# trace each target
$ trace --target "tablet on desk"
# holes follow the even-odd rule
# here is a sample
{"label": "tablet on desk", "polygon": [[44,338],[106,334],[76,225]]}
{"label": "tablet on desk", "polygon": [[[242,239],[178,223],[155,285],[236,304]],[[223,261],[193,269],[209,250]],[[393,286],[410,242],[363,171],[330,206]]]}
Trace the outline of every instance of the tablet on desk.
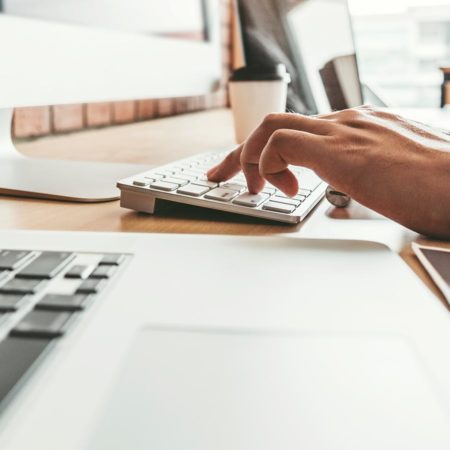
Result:
{"label": "tablet on desk", "polygon": [[445,249],[420,245],[413,243],[413,249],[418,258],[436,284],[444,295],[448,303],[450,304],[450,249]]}

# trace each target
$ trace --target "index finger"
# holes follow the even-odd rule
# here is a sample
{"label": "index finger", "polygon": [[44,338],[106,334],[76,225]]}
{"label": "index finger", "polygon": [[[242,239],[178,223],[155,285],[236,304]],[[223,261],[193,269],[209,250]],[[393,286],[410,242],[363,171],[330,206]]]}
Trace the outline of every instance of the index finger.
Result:
{"label": "index finger", "polygon": [[220,163],[212,168],[207,172],[207,176],[209,180],[217,182],[224,181],[229,179],[233,177],[240,172],[241,168],[240,158],[243,147],[242,143],[238,148],[228,154],[224,160]]}

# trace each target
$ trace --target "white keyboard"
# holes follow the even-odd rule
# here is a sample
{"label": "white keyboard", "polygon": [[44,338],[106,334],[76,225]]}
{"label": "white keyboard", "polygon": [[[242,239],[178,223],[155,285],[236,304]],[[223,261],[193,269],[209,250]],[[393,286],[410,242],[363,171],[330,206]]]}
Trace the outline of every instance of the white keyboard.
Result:
{"label": "white keyboard", "polygon": [[177,161],[119,181],[117,186],[121,191],[121,207],[153,214],[157,200],[170,201],[282,222],[294,224],[303,220],[324,195],[327,185],[312,171],[305,168],[289,167],[298,176],[300,188],[298,195],[292,198],[288,197],[272,185],[267,183],[263,191],[255,196],[248,193],[244,175],[241,173],[227,182],[217,183],[208,181],[206,174],[207,170],[217,164],[226,156],[228,152],[212,152]]}

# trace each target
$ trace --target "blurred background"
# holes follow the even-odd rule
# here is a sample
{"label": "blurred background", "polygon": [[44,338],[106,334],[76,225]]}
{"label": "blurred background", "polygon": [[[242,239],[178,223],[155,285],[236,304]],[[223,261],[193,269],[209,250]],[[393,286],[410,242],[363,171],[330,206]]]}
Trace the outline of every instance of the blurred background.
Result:
{"label": "blurred background", "polygon": [[350,8],[352,14],[356,45],[362,79],[381,95],[389,106],[400,107],[438,107],[440,103],[442,76],[439,67],[450,63],[450,0],[349,0]]}
{"label": "blurred background", "polygon": [[[390,107],[440,107],[441,85],[443,76],[439,68],[450,64],[450,0],[349,0],[362,81],[368,84]],[[221,14],[223,76],[220,88],[217,92],[204,96],[176,99],[148,100],[144,99],[96,104],[49,106],[34,108],[20,108],[16,110],[14,122],[14,134],[16,138],[25,139],[51,134],[71,132],[79,130],[134,122],[228,106],[227,80],[230,74],[233,56],[232,30],[234,26],[231,6],[233,0],[221,0]],[[178,16],[182,19],[181,28],[186,27],[184,37],[192,39],[203,39],[201,31],[195,28],[196,18],[179,13],[190,0],[168,0],[167,5],[172,9],[172,16]],[[146,30],[142,23],[132,23],[120,14],[115,14],[116,22],[105,22],[105,26],[120,29],[126,27],[141,32]],[[0,4],[17,10],[43,4],[34,0],[0,0]],[[125,3],[109,0],[97,0],[97,3],[105,3],[102,8],[116,5],[123,7]],[[90,18],[76,17],[79,23],[86,22]],[[88,0],[73,0],[75,10],[77,4]],[[162,24],[158,18],[154,23]],[[147,3],[143,0],[142,7]],[[284,0],[270,0],[275,2]]]}

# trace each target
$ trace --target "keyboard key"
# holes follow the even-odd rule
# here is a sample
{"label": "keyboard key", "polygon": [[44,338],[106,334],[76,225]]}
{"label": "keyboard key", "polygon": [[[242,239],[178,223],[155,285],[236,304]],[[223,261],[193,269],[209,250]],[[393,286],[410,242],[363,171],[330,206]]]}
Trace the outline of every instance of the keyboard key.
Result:
{"label": "keyboard key", "polygon": [[16,276],[18,278],[50,279],[57,275],[61,270],[75,258],[74,254],[67,252],[43,252],[27,266],[19,272]]}
{"label": "keyboard key", "polygon": [[307,197],[311,194],[312,190],[311,192],[309,189],[299,189],[298,195],[303,195],[301,196]]}
{"label": "keyboard key", "polygon": [[219,186],[219,184],[215,182],[209,181],[208,181],[206,177],[203,177],[193,183],[193,184],[197,185],[204,186],[211,188],[215,188]]}
{"label": "keyboard key", "polygon": [[46,294],[43,298],[35,307],[36,310],[66,311],[71,312],[83,310],[86,304],[91,298],[91,296],[83,294],[66,295],[56,294]]}
{"label": "keyboard key", "polygon": [[46,348],[50,341],[49,339],[27,339],[8,337],[0,343],[0,402],[4,399],[38,358]]}
{"label": "keyboard key", "polygon": [[95,294],[101,291],[105,284],[105,280],[103,279],[94,279],[90,278],[82,282],[76,291],[77,294]]}
{"label": "keyboard key", "polygon": [[40,289],[44,287],[46,281],[39,279],[23,279],[15,278],[10,280],[2,286],[0,288],[0,293],[13,294],[33,294],[38,293]]}
{"label": "keyboard key", "polygon": [[105,254],[99,264],[100,265],[109,265],[118,266],[123,262],[124,262],[126,256],[123,254]]}
{"label": "keyboard key", "polygon": [[269,195],[265,194],[260,194],[252,195],[248,193],[241,195],[234,200],[233,203],[238,205],[250,207],[256,207],[260,205],[269,198]]}
{"label": "keyboard key", "polygon": [[245,191],[246,190],[246,186],[242,184],[234,183],[223,183],[222,185],[221,183],[221,188],[229,190],[234,190],[240,193]]}
{"label": "keyboard key", "polygon": [[271,195],[275,194],[278,191],[274,188],[266,187],[261,191],[266,194]]}
{"label": "keyboard key", "polygon": [[297,207],[301,204],[301,201],[289,197],[281,196],[277,196],[279,195],[272,197],[271,201],[272,200],[274,202],[281,203],[294,206]]}
{"label": "keyboard key", "polygon": [[177,172],[173,169],[169,169],[165,168],[167,169],[158,169],[158,171],[156,173],[158,174],[167,177],[172,176]]}
{"label": "keyboard key", "polygon": [[0,312],[13,312],[20,308],[27,296],[23,294],[0,294]]}
{"label": "keyboard key", "polygon": [[263,205],[263,209],[266,210],[276,212],[289,214],[293,212],[296,208],[294,206],[276,202],[270,201]]}
{"label": "keyboard key", "polygon": [[93,267],[88,265],[89,266],[81,265],[74,265],[74,266],[70,268],[68,272],[66,272],[65,277],[65,278],[76,279],[84,279],[88,278],[91,273],[93,269]]}
{"label": "keyboard key", "polygon": [[[145,179],[147,180],[133,180],[133,185],[139,187],[145,187],[149,185],[150,183],[150,179]],[[152,182],[154,181],[153,179]]]}
{"label": "keyboard key", "polygon": [[167,183],[172,183],[177,185],[177,187],[183,186],[189,183],[187,182],[189,181],[179,178],[171,177],[167,177],[164,181]]}
{"label": "keyboard key", "polygon": [[180,174],[179,173],[179,178],[180,178],[184,180],[189,182],[193,182],[197,180],[198,178],[198,176],[189,175],[184,173]]}
{"label": "keyboard key", "polygon": [[160,180],[165,178],[165,176],[161,174],[153,173],[151,173],[144,176],[145,179],[151,180],[151,182],[159,181]]}
{"label": "keyboard key", "polygon": [[186,178],[186,176],[191,176],[196,178],[194,179],[198,179],[200,173],[202,172],[198,171],[197,171],[190,169],[186,170],[184,170],[182,176],[184,178]]}
{"label": "keyboard key", "polygon": [[179,186],[178,184],[170,183],[163,181],[158,181],[152,184],[151,183],[150,188],[154,189],[168,192],[175,191]]}
{"label": "keyboard key", "polygon": [[195,197],[199,197],[203,195],[209,191],[210,189],[209,187],[205,186],[191,184],[182,188],[178,189],[178,193]]}
{"label": "keyboard key", "polygon": [[117,266],[111,265],[100,265],[94,270],[90,276],[90,278],[101,279],[109,279],[114,273],[117,270]]}
{"label": "keyboard key", "polygon": [[28,251],[4,250],[0,252],[0,270],[15,270],[28,260],[32,255],[32,253]]}
{"label": "keyboard key", "polygon": [[11,336],[35,338],[55,338],[63,335],[67,329],[68,324],[71,314],[66,312],[56,312],[33,310],[22,319],[11,332]]}
{"label": "keyboard key", "polygon": [[239,194],[239,192],[234,190],[229,190],[222,188],[216,188],[211,191],[205,195],[205,198],[213,200],[221,201],[222,202],[229,202]]}

